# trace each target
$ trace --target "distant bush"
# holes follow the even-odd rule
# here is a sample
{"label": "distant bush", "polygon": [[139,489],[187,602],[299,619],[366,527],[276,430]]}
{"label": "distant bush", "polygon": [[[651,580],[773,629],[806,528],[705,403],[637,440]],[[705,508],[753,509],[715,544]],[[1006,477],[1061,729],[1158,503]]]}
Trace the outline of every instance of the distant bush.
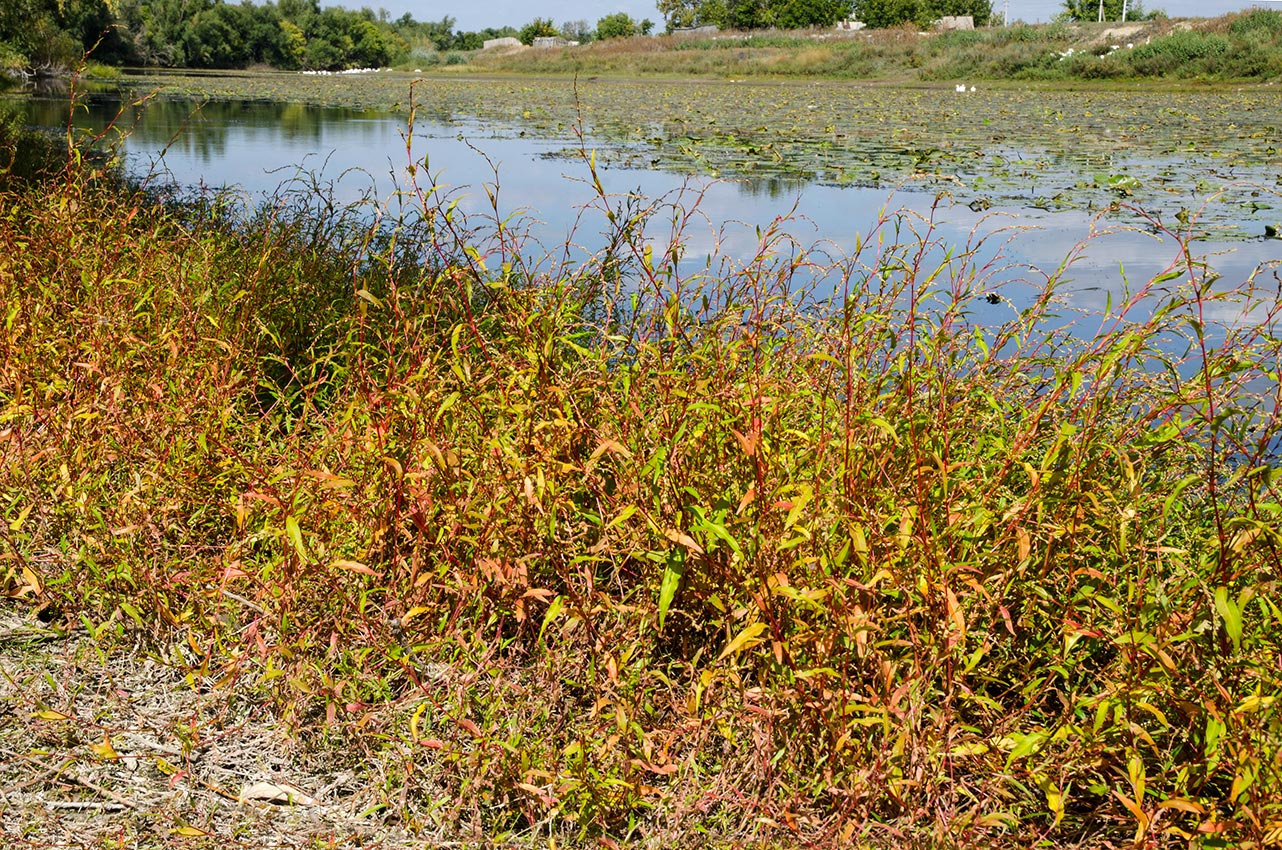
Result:
{"label": "distant bush", "polygon": [[1241,37],[1259,34],[1265,34],[1275,37],[1282,35],[1282,11],[1271,9],[1256,9],[1233,19],[1229,26],[1229,33],[1234,36]]}
{"label": "distant bush", "polygon": [[525,45],[532,45],[536,38],[545,37],[554,37],[561,34],[551,19],[536,18],[521,28],[517,37]]}
{"label": "distant bush", "polygon": [[1128,53],[1129,62],[1137,73],[1147,76],[1186,76],[1206,71],[1205,60],[1223,58],[1229,51],[1229,40],[1220,35],[1187,30],[1174,32],[1167,36],[1137,47]]}
{"label": "distant bush", "polygon": [[0,192],[16,186],[42,181],[59,172],[67,162],[67,148],[63,141],[52,134],[25,127],[22,112],[13,104],[0,104]]}
{"label": "distant bush", "polygon": [[1091,53],[1079,53],[1065,60],[1068,75],[1082,79],[1116,79],[1131,76],[1134,72],[1131,66],[1115,54],[1102,55],[1098,56]]}
{"label": "distant bush", "polygon": [[956,30],[942,33],[930,41],[931,52],[937,53],[958,48],[970,47],[989,40],[988,34],[981,30]]}
{"label": "distant bush", "polygon": [[1024,24],[1018,24],[1013,26],[992,30],[988,35],[988,40],[994,44],[1038,42],[1046,40],[1049,34],[1050,27],[1036,27]]}
{"label": "distant bush", "polygon": [[623,38],[630,37],[638,34],[639,30],[638,24],[625,12],[619,12],[600,18],[597,23],[596,32],[598,39]]}
{"label": "distant bush", "polygon": [[441,63],[442,59],[441,53],[435,49],[422,47],[415,47],[407,54],[406,64],[415,67],[427,67],[437,65]]}

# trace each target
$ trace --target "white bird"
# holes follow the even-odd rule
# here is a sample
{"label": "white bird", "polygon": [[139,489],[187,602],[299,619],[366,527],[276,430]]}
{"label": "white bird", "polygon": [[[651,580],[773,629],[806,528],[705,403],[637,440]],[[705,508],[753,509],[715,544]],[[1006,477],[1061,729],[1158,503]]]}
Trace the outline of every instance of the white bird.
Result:
{"label": "white bird", "polygon": [[967,91],[967,88],[965,84],[957,84],[955,88],[957,93],[963,93]]}

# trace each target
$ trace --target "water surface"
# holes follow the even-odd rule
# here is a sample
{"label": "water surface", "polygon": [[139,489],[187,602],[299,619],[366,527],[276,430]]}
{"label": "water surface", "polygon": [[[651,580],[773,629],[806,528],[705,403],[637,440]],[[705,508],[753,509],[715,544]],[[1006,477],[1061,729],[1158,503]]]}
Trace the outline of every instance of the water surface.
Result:
{"label": "water surface", "polygon": [[[544,247],[570,242],[585,254],[600,248],[606,226],[587,160],[600,150],[598,171],[610,205],[624,205],[626,196],[669,198],[700,213],[685,234],[687,257],[748,257],[760,247],[759,232],[777,222],[803,246],[819,243],[834,255],[851,253],[887,212],[908,211],[919,230],[929,221],[944,244],[960,247],[1004,229],[1011,234],[989,240],[980,262],[991,262],[1000,247],[1002,276],[1036,283],[1055,270],[1085,239],[1090,242],[1067,273],[1077,307],[1097,310],[1181,259],[1181,244],[1125,205],[1111,210],[1057,209],[1032,175],[1026,199],[1006,193],[996,202],[976,203],[972,192],[947,193],[949,187],[909,180],[890,186],[853,185],[780,173],[718,178],[682,172],[673,161],[642,160],[633,149],[589,136],[582,140],[564,128],[535,129],[517,122],[454,115],[408,127],[404,118],[378,111],[274,102],[153,100],[143,108],[123,108],[115,96],[90,96],[73,116],[77,125],[99,130],[115,120],[131,173],[153,181],[172,181],[184,187],[235,187],[252,200],[267,199],[286,186],[322,184],[341,201],[391,197],[398,188],[430,182],[472,216],[522,220]],[[1254,201],[1239,203],[1241,221],[1228,233],[1220,227],[1195,244],[1229,286],[1282,256],[1282,241],[1249,236],[1271,208],[1269,195],[1223,180],[1218,162],[1209,161],[1201,181],[1216,181]],[[67,103],[47,98],[32,102],[32,122],[49,126],[67,123]],[[1148,210],[1174,229],[1183,228],[1174,211],[1188,209],[1190,191],[1176,193],[1169,209]],[[1179,154],[1179,168],[1188,171],[1188,156]],[[1160,151],[1151,155],[1160,171]]]}

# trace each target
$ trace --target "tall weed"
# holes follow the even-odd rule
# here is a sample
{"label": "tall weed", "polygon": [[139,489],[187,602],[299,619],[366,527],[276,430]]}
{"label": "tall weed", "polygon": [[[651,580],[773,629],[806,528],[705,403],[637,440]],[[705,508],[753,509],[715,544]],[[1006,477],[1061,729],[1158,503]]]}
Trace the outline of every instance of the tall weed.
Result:
{"label": "tall weed", "polygon": [[[0,501],[5,593],[38,601],[45,617],[111,644],[144,638],[171,662],[224,681],[254,681],[304,738],[341,727],[371,750],[392,746],[452,793],[440,806],[489,835],[570,820],[586,835],[670,837],[691,829],[776,842],[872,840],[874,825],[919,842],[1143,841],[1165,832],[1264,843],[1282,824],[1279,702],[1278,280],[1272,267],[1235,286],[1217,280],[1186,231],[1170,267],[1098,315],[1073,319],[1059,295],[1084,244],[1060,268],[1015,274],[990,235],[945,245],[932,216],[886,214],[847,257],[795,242],[781,221],[761,232],[755,252],[692,265],[687,254],[700,223],[697,193],[649,200],[606,195],[587,157],[583,167],[610,228],[596,253],[536,251],[520,220],[466,218],[409,150],[415,179],[389,201],[339,206],[304,184],[251,212],[220,196],[178,205],[90,180],[0,193]],[[367,729],[374,706],[404,706],[399,727]],[[1038,283],[1031,303],[1017,297],[1013,276]],[[409,770],[405,793],[426,793]]]}

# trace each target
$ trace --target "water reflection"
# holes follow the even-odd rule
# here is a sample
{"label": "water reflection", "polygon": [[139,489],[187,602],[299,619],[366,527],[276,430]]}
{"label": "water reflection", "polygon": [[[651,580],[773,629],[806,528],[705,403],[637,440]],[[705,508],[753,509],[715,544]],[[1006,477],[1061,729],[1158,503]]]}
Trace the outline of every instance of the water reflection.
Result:
{"label": "water reflection", "polygon": [[[155,100],[140,108],[122,105],[117,97],[93,93],[75,114],[76,122],[96,132],[115,121],[133,173],[188,186],[237,186],[250,197],[264,198],[297,175],[333,183],[339,202],[370,196],[388,197],[409,183],[412,164],[422,184],[426,173],[469,214],[500,218],[528,214],[533,234],[545,245],[573,244],[590,254],[608,227],[577,143],[571,138],[526,137],[518,128],[487,125],[475,119],[417,125],[408,145],[403,119],[371,112],[276,102]],[[1090,146],[1031,159],[1017,146],[998,144],[992,150],[1009,180],[1028,179],[1028,191],[1021,204],[975,203],[981,174],[966,172],[936,181],[939,192],[965,184],[969,191],[955,203],[930,191],[898,191],[891,181],[852,186],[834,177],[821,150],[785,150],[777,155],[796,159],[775,170],[766,155],[758,172],[741,180],[721,181],[656,170],[642,141],[627,154],[647,158],[630,167],[628,156],[602,157],[601,177],[608,195],[659,198],[675,193],[679,203],[698,203],[700,215],[686,234],[686,254],[695,262],[708,256],[749,257],[760,247],[760,230],[789,215],[788,229],[801,245],[821,244],[833,254],[852,254],[886,211],[904,209],[924,220],[933,219],[942,245],[960,246],[1008,227],[1022,231],[1013,239],[992,238],[979,263],[1000,263],[1012,291],[1023,276],[1030,292],[1041,277],[1028,267],[1052,271],[1087,237],[1093,242],[1064,274],[1078,308],[1098,311],[1123,296],[1128,287],[1162,272],[1182,255],[1178,241],[1140,226],[1145,223],[1123,208],[1107,214],[1102,222],[1120,225],[1104,235],[1094,235],[1102,221],[1092,212],[1056,203],[1057,193],[1074,191],[1084,178],[1083,162],[1100,171],[1104,180],[1123,163],[1113,155]],[[1257,239],[1198,243],[1226,282],[1242,282],[1259,266],[1282,256],[1282,241]],[[1196,210],[1198,186],[1189,186],[1184,165],[1153,161],[1151,168],[1173,184],[1170,192],[1175,208]],[[870,136],[851,143],[864,146],[871,156],[908,159],[929,168],[934,153]],[[68,111],[66,100],[34,98],[29,103],[32,123],[65,127]],[[1240,206],[1245,222],[1271,210],[1242,185],[1224,196]],[[1019,307],[1024,299],[1007,297],[992,313]],[[1221,176],[1237,173],[1232,162],[1211,168]],[[1117,191],[1096,187],[1103,198],[1124,199]],[[806,181],[804,164],[816,178]]]}

